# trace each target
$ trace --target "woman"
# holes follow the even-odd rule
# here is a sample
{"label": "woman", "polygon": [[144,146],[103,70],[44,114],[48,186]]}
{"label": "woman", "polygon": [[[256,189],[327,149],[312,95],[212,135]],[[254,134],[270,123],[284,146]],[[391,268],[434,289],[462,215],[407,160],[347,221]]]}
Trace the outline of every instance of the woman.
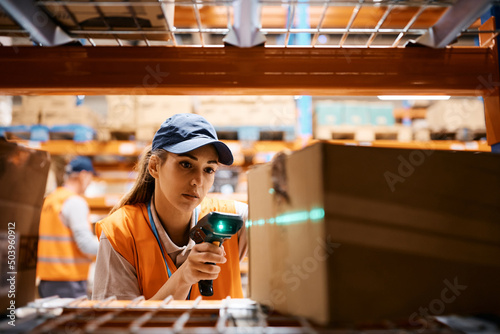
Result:
{"label": "woman", "polygon": [[226,145],[218,140],[214,127],[202,117],[194,114],[177,114],[166,120],[154,136],[152,145],[141,158],[138,165],[139,175],[132,189],[113,209],[109,216],[96,224],[96,233],[100,239],[95,272],[93,299],[102,299],[113,295],[120,299],[132,299],[140,295],[153,300],[163,299],[171,295],[176,299],[194,299],[200,295],[197,283],[201,280],[214,280],[214,296],[204,299],[222,299],[229,295],[233,298],[243,297],[240,277],[239,262],[245,255],[247,247],[245,227],[220,247],[207,243],[195,244],[189,237],[189,232],[199,219],[211,211],[216,211],[240,214],[246,222],[247,216],[247,205],[239,202],[218,200],[205,198],[214,181],[214,174],[220,164],[231,165],[233,161],[232,153]]}

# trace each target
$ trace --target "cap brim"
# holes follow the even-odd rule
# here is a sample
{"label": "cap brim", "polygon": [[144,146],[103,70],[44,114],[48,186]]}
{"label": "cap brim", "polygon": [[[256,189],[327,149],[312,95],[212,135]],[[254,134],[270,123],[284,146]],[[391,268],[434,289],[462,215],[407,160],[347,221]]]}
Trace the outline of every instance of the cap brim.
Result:
{"label": "cap brim", "polygon": [[171,153],[180,154],[188,152],[209,144],[213,144],[218,154],[218,158],[220,163],[226,165],[231,165],[234,161],[232,153],[228,146],[222,142],[211,138],[199,138],[192,138],[194,139],[184,141],[173,145],[161,147]]}

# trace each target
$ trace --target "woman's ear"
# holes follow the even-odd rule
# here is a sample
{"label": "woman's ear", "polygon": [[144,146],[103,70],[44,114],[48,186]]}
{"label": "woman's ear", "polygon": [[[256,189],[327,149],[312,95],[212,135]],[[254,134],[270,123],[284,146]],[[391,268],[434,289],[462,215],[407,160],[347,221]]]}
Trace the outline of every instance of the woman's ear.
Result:
{"label": "woman's ear", "polygon": [[150,158],[148,165],[148,170],[151,176],[156,179],[158,177],[159,171],[158,173],[160,159],[159,161],[159,159],[158,156],[154,155],[153,154]]}

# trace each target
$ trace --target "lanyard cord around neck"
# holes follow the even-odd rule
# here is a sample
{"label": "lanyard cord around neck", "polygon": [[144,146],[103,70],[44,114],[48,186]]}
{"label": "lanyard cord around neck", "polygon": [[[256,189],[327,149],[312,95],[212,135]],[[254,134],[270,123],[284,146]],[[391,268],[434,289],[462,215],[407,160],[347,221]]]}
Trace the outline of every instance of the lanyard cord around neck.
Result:
{"label": "lanyard cord around neck", "polygon": [[[149,202],[147,206],[147,208],[149,219],[150,224],[155,237],[158,244],[167,269],[168,278],[169,278],[173,275],[172,274],[168,265],[168,264],[163,247],[160,241],[158,232],[152,216],[151,209],[151,203]],[[186,300],[190,300],[191,288],[190,289]]]}
{"label": "lanyard cord around neck", "polygon": [[147,207],[149,219],[150,224],[155,237],[158,244],[167,269],[168,277],[169,278],[170,278],[172,274],[169,267],[166,259],[165,252],[159,238],[158,232],[153,219],[151,211],[151,205],[152,204],[148,203]]}

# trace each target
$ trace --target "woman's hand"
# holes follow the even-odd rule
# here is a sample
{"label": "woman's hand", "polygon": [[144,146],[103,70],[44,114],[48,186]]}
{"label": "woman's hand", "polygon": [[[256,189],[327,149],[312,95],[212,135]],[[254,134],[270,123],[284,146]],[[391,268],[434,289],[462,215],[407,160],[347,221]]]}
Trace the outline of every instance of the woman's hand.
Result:
{"label": "woman's hand", "polygon": [[196,244],[191,250],[190,254],[186,260],[177,271],[181,275],[181,279],[188,285],[192,285],[202,280],[215,280],[220,272],[221,268],[217,264],[225,263],[226,261],[224,248],[205,242],[204,243]]}
{"label": "woman's hand", "polygon": [[[191,250],[190,254],[184,263],[172,275],[151,299],[154,300],[161,300],[167,298],[170,294],[177,300],[184,300],[187,296],[192,285],[202,280],[213,280],[217,278],[221,268],[216,264],[225,263],[226,261],[224,248],[208,243],[201,243],[194,246]],[[208,262],[213,264],[208,264]]]}

